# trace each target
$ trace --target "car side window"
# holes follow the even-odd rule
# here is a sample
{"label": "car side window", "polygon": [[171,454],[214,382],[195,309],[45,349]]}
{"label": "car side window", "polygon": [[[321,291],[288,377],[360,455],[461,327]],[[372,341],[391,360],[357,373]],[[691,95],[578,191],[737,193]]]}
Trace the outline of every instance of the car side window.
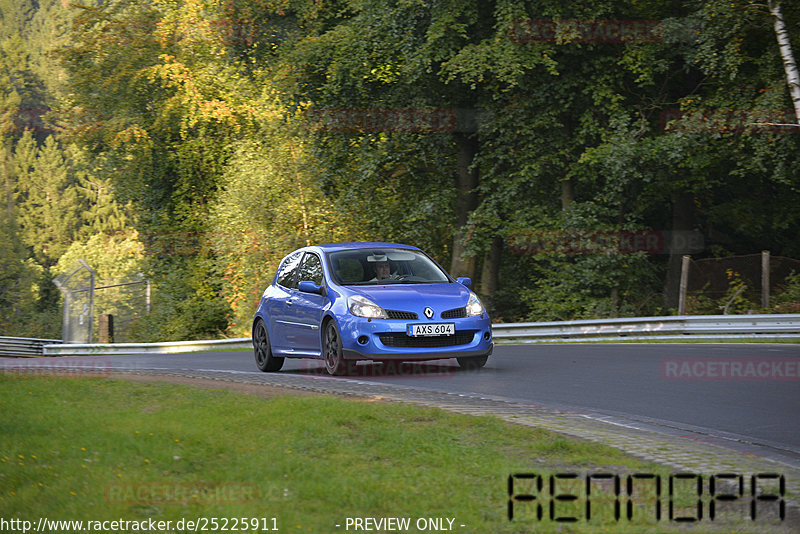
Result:
{"label": "car side window", "polygon": [[303,256],[303,252],[296,252],[286,259],[280,269],[277,280],[278,284],[289,289],[295,289],[297,285],[296,275],[300,261]]}
{"label": "car side window", "polygon": [[299,281],[311,281],[320,286],[323,284],[323,271],[320,259],[315,253],[306,253],[300,268],[300,272]]}

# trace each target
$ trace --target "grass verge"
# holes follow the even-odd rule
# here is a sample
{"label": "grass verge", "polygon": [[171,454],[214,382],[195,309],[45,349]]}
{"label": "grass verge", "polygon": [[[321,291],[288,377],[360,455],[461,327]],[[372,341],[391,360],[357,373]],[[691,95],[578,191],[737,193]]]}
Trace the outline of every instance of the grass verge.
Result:
{"label": "grass verge", "polygon": [[[211,390],[164,383],[139,383],[101,378],[64,378],[0,375],[0,519],[103,520],[171,520],[173,533],[194,530],[175,527],[181,519],[216,518],[232,532],[267,532],[276,526],[280,532],[355,532],[353,519],[363,518],[408,518],[410,532],[450,529],[457,532],[660,532],[685,528],[666,519],[666,500],[662,497],[663,519],[655,521],[646,498],[634,502],[634,519],[625,519],[624,496],[621,521],[613,520],[613,489],[595,486],[593,520],[585,520],[586,496],[581,483],[587,473],[627,474],[652,472],[666,480],[670,474],[664,467],[635,460],[611,448],[546,431],[508,424],[495,418],[457,415],[436,409],[324,396],[278,396],[266,399],[223,390]],[[515,473],[545,474],[543,491],[519,479],[515,493],[535,493],[544,505],[542,521],[535,516],[536,503],[517,502],[514,522],[508,520],[508,476]],[[579,473],[577,486],[565,481],[560,492],[580,495],[574,502],[558,501],[556,516],[578,516],[578,523],[548,521],[547,474]],[[772,522],[757,524],[703,521],[701,530],[776,532],[786,526]],[[675,505],[691,515],[694,501],[688,492]],[[221,531],[206,520],[207,531]]]}

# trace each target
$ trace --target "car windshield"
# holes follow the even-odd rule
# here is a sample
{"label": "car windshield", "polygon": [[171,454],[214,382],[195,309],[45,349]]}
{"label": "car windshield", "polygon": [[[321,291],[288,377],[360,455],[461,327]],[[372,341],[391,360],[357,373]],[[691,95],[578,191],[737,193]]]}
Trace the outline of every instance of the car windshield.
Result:
{"label": "car windshield", "polygon": [[393,248],[365,248],[333,252],[328,255],[334,281],[342,285],[378,285],[393,284],[438,283],[451,281],[447,274],[429,258],[419,251]]}

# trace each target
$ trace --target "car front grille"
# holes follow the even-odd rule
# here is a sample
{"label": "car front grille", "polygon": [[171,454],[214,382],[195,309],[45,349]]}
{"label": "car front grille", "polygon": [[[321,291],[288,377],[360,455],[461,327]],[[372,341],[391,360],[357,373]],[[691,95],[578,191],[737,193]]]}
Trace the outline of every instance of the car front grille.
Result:
{"label": "car front grille", "polygon": [[466,308],[465,307],[449,310],[442,312],[441,317],[444,319],[448,319],[461,318],[466,317]]}
{"label": "car front grille", "polygon": [[401,333],[387,333],[378,335],[381,341],[385,346],[391,347],[412,348],[429,348],[454,346],[467,344],[471,342],[474,336],[474,332],[470,331],[457,331],[455,335],[447,336],[414,337]]}
{"label": "car front grille", "polygon": [[388,314],[389,319],[414,320],[418,319],[417,313],[404,311],[390,310],[386,310],[387,316]]}

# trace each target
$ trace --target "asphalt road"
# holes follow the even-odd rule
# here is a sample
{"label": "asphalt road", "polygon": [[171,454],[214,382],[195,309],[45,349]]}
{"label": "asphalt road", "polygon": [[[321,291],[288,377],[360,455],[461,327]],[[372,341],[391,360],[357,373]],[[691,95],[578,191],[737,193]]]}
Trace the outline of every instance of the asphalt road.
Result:
{"label": "asphalt road", "polygon": [[[380,364],[360,363],[352,377],[327,378],[321,360],[287,360],[281,373],[291,373],[333,380],[362,380],[451,393],[473,394],[574,411],[624,424],[644,424],[672,432],[696,434],[768,447],[800,458],[800,376],[800,345],[756,344],[558,344],[498,346],[484,369],[464,372],[451,359],[387,368]],[[114,369],[176,369],[257,372],[251,351],[157,355],[99,356]],[[8,359],[2,365],[12,365]]]}

